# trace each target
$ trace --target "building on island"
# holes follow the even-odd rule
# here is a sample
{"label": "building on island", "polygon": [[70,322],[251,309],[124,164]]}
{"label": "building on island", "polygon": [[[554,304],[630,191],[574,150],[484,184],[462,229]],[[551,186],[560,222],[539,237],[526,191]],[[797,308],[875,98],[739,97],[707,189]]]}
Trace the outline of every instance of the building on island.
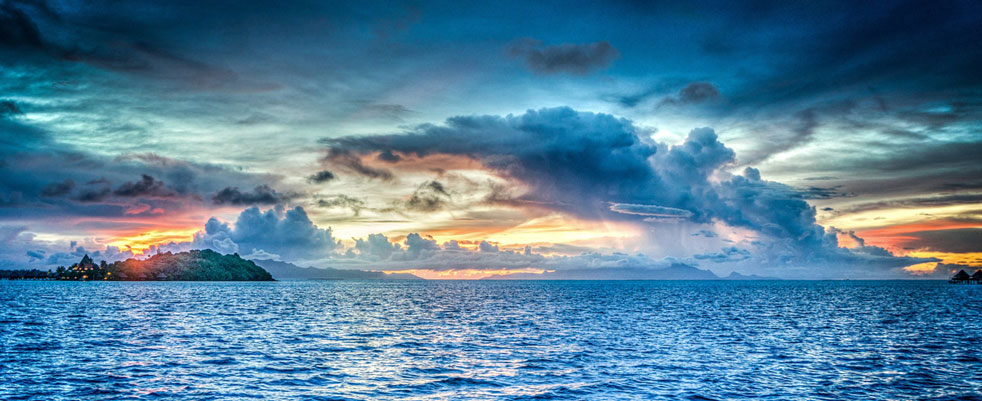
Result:
{"label": "building on island", "polygon": [[949,283],[954,284],[982,284],[982,269],[975,271],[975,274],[970,275],[962,269],[952,277],[949,281]]}

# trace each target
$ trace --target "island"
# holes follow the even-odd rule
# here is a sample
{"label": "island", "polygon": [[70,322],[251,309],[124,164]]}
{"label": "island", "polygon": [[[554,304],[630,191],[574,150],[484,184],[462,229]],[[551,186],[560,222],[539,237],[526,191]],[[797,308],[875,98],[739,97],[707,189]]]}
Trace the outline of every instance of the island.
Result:
{"label": "island", "polygon": [[270,273],[250,260],[243,259],[237,254],[225,255],[206,249],[175,253],[167,252],[156,254],[146,259],[132,259],[110,263],[103,261],[97,264],[86,254],[80,262],[67,267],[59,267],[54,271],[26,270],[13,270],[3,271],[0,278],[13,279],[35,279],[89,281],[268,281],[274,280]]}

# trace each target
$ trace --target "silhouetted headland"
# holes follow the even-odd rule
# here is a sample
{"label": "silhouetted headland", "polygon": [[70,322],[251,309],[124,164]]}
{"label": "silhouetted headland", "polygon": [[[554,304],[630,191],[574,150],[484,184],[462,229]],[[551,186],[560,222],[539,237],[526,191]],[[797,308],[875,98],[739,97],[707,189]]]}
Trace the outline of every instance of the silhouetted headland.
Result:
{"label": "silhouetted headland", "polygon": [[97,281],[273,281],[271,274],[250,260],[243,259],[237,254],[223,255],[211,250],[192,250],[187,252],[173,253],[160,253],[143,260],[133,258],[111,263],[101,262],[97,264],[86,254],[80,262],[67,267],[59,267],[54,271],[28,270],[10,270],[0,271],[0,278],[11,279]]}

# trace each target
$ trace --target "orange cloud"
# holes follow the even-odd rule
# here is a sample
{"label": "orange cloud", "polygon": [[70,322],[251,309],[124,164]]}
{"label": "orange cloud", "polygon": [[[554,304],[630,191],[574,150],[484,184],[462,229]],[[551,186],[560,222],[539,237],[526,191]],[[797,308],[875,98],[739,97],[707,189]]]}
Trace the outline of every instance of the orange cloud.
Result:
{"label": "orange cloud", "polygon": [[908,234],[925,231],[947,230],[969,228],[982,228],[981,224],[969,222],[962,222],[943,219],[896,225],[857,232],[857,235],[864,239],[867,244],[883,247],[895,252],[905,253],[905,248],[908,243],[919,239],[918,237]]}
{"label": "orange cloud", "polygon": [[982,252],[961,253],[941,252],[919,251],[912,251],[905,254],[908,256],[923,258],[936,258],[941,259],[941,263],[950,264],[955,264],[982,267]]}

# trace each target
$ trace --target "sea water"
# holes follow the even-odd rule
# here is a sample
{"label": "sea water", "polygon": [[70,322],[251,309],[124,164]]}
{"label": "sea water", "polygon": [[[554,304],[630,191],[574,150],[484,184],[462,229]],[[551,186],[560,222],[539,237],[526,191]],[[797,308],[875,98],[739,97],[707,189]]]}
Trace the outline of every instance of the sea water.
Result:
{"label": "sea water", "polygon": [[252,283],[0,281],[0,399],[76,400],[139,398],[340,400],[345,399],[916,399],[978,398],[982,392],[982,286],[956,286],[937,281],[635,281],[292,281]]}

